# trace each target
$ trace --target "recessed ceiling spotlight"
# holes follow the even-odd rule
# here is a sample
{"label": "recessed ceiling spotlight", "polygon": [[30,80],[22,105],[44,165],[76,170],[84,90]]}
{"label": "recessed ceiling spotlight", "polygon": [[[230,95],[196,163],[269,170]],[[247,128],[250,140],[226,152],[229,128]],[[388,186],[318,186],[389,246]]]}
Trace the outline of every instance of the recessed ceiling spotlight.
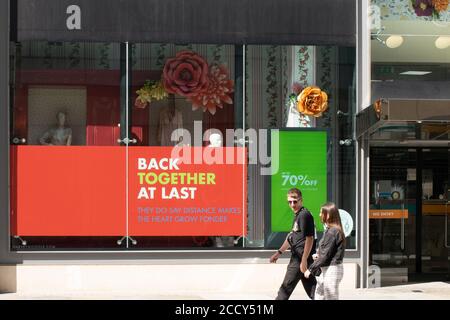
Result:
{"label": "recessed ceiling spotlight", "polygon": [[415,75],[420,76],[432,73],[431,71],[408,71],[399,73],[401,75]]}
{"label": "recessed ceiling spotlight", "polygon": [[397,47],[401,46],[404,40],[402,36],[398,35],[390,35],[386,40],[386,46],[393,49],[393,48],[397,48]]}
{"label": "recessed ceiling spotlight", "polygon": [[436,48],[441,49],[445,49],[449,47],[450,45],[450,37],[446,36],[440,36],[435,40],[435,44]]}

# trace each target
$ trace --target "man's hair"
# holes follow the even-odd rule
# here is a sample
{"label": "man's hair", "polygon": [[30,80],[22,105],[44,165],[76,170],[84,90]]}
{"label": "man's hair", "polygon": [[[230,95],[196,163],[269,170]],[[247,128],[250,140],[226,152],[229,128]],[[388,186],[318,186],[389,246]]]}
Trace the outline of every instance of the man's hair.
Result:
{"label": "man's hair", "polygon": [[293,194],[295,194],[299,200],[300,199],[302,198],[302,194],[300,190],[297,188],[292,188],[290,189],[289,189],[287,193],[288,195]]}

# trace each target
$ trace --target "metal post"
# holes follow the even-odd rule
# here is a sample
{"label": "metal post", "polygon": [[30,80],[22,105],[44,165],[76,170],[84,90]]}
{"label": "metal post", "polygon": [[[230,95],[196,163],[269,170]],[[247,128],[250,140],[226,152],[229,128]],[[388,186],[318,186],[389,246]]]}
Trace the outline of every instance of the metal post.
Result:
{"label": "metal post", "polygon": [[360,200],[359,205],[359,226],[360,260],[360,268],[361,272],[360,277],[360,288],[368,288],[368,271],[370,258],[369,243],[369,201],[369,145],[368,138],[365,134],[360,142],[359,157],[360,162],[359,165],[360,174],[359,185],[359,194],[358,196]]}
{"label": "metal post", "polygon": [[[363,135],[358,142],[357,163],[358,187],[357,197],[358,219],[357,231],[358,233],[358,247],[360,264],[359,287],[364,288],[368,287],[369,248],[369,219],[368,215],[369,203],[369,147],[368,136]],[[369,10],[370,0],[357,1],[357,10],[356,14],[357,20],[357,83],[356,112],[359,112],[366,107],[370,105],[371,99],[371,79],[370,40],[370,21]],[[353,130],[357,130],[355,125]]]}
{"label": "metal post", "polygon": [[10,231],[9,224],[9,161],[9,108],[9,80],[10,72],[9,67],[10,31],[10,0],[6,1],[0,1],[0,43],[3,43],[0,47],[0,182],[0,221],[3,221],[0,224],[0,264],[8,263],[9,241],[9,235]]}
{"label": "metal post", "polygon": [[423,191],[422,184],[423,176],[422,178],[423,157],[423,151],[420,147],[417,150],[416,175],[416,220],[415,218],[416,226],[416,273],[422,273],[422,201]]}

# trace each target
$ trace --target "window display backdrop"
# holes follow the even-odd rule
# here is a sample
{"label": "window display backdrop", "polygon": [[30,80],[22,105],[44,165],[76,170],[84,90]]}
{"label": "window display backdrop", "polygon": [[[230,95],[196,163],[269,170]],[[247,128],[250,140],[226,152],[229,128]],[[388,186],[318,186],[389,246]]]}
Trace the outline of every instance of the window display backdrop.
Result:
{"label": "window display backdrop", "polygon": [[271,142],[272,157],[274,162],[273,167],[277,168],[277,172],[271,176],[271,228],[272,232],[287,232],[291,230],[293,217],[292,211],[286,202],[286,198],[288,190],[295,187],[301,190],[303,199],[303,204],[313,215],[316,227],[318,231],[323,231],[323,227],[319,217],[319,209],[327,200],[328,185],[327,162],[328,136],[327,131],[311,129],[293,129],[291,130],[272,131]]}

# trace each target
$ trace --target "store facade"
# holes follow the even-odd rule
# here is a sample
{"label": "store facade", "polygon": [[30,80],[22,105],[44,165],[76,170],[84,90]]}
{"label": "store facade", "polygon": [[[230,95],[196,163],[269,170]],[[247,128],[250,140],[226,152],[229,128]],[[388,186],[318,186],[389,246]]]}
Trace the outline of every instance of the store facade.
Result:
{"label": "store facade", "polygon": [[371,105],[357,115],[357,135],[361,140],[370,161],[368,168],[368,200],[369,230],[368,263],[372,273],[380,274],[378,286],[416,281],[448,281],[450,275],[449,200],[450,93],[448,89],[450,81],[448,66],[450,62],[450,12],[447,1],[376,1],[370,3],[371,28]]}
{"label": "store facade", "polygon": [[[284,200],[288,188],[299,187],[303,192],[306,206],[313,212],[319,239],[324,229],[317,216],[320,205],[329,200],[336,202],[346,219],[348,277],[353,286],[367,286],[367,264],[363,261],[365,245],[363,203],[359,190],[364,182],[360,175],[364,168],[356,137],[355,116],[365,92],[361,67],[365,48],[356,31],[364,25],[357,17],[366,7],[350,0],[313,2],[307,1],[241,1],[235,4],[228,1],[48,1],[19,0],[3,3],[2,36],[8,44],[2,51],[1,177],[1,265],[14,268],[20,283],[20,265],[38,269],[40,265],[70,267],[74,265],[145,265],[156,270],[163,264],[169,270],[184,265],[195,265],[200,275],[204,266],[225,265],[229,271],[248,265],[267,268],[270,253],[280,246],[290,228],[292,216]],[[327,96],[327,108],[298,112],[297,102],[310,85],[318,88]],[[107,5],[115,9],[105,11]]]}

